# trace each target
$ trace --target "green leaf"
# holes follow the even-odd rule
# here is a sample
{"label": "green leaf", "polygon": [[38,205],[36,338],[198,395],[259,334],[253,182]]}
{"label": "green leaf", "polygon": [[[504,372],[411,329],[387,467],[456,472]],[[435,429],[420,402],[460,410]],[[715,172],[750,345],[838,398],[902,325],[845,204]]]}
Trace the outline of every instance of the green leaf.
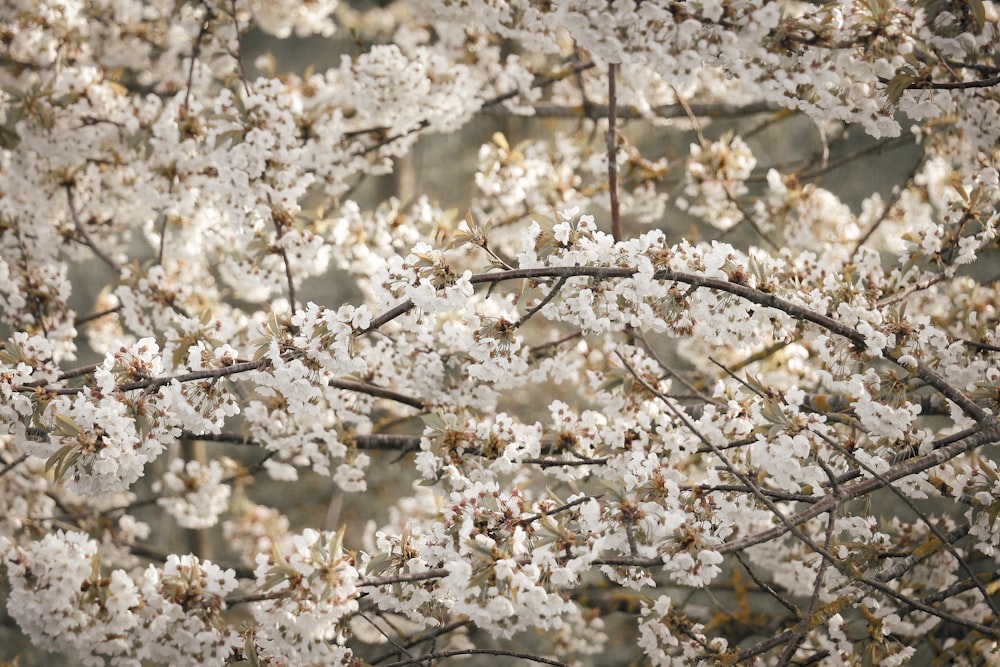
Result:
{"label": "green leaf", "polygon": [[258,654],[257,654],[252,632],[247,632],[244,639],[244,647],[243,651],[245,660],[253,667],[262,667]]}
{"label": "green leaf", "polygon": [[62,447],[46,461],[45,468],[46,471],[51,470],[56,481],[60,480],[74,463],[80,458],[82,454],[76,443]]}
{"label": "green leaf", "polygon": [[981,32],[985,24],[986,18],[986,12],[982,0],[968,0],[969,8],[977,29],[976,32]]}
{"label": "green leaf", "polygon": [[8,123],[0,128],[0,148],[7,150],[12,150],[16,148],[20,141],[20,136],[13,128],[13,123],[8,122]]}
{"label": "green leaf", "polygon": [[890,107],[897,107],[903,93],[917,82],[919,78],[913,70],[907,67],[900,70],[887,84],[886,95],[887,102]]}
{"label": "green leaf", "polygon": [[69,416],[58,412],[55,416],[55,429],[57,434],[65,436],[77,438],[83,435],[83,431],[79,425]]}
{"label": "green leaf", "polygon": [[379,576],[383,575],[393,567],[393,563],[392,556],[384,553],[380,553],[371,560],[368,564],[368,572]]}

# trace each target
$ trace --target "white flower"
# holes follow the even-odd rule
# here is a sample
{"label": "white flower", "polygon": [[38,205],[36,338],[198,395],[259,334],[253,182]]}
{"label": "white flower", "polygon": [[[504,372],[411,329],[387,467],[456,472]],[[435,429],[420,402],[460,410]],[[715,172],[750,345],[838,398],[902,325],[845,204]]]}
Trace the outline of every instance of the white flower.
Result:
{"label": "white flower", "polygon": [[163,494],[156,502],[175,518],[180,526],[187,528],[208,528],[216,524],[219,516],[227,507],[230,494],[230,486],[221,483],[226,471],[223,465],[215,459],[205,466],[194,459],[186,462],[181,459],[174,459],[167,472],[154,485],[154,491]]}

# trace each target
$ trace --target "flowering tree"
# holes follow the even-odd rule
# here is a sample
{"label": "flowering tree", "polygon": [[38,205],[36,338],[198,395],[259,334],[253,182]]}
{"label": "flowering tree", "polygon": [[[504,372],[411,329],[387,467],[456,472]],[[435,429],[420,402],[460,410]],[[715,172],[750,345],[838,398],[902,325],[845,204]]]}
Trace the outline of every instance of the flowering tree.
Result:
{"label": "flowering tree", "polygon": [[[637,660],[654,664],[898,664],[913,660],[978,665],[997,658],[1000,471],[991,447],[1000,437],[1000,314],[995,270],[1000,130],[997,6],[982,0],[842,0],[821,5],[761,0],[400,0],[381,7],[330,0],[14,0],[0,8],[3,35],[0,192],[0,306],[6,341],[0,351],[0,553],[8,613],[34,645],[96,664],[412,665],[479,653],[555,665]],[[517,143],[498,133],[481,147],[466,214],[443,210],[427,196],[362,206],[354,193],[364,179],[390,173],[423,137],[456,132],[475,118],[511,116],[575,119]],[[358,526],[293,526],[284,507],[255,498],[247,484],[293,485],[304,473],[327,476],[346,497],[364,492],[374,456],[404,479]],[[243,43],[251,30],[275,36],[352,35],[354,50],[329,69],[299,76],[278,71],[267,57],[249,63]],[[904,143],[920,155],[886,197],[871,191],[855,212],[816,180],[834,167]],[[768,168],[752,154],[752,134],[804,118],[822,139],[813,160]],[[350,303],[306,303],[303,282],[324,274],[352,284]],[[150,507],[183,529],[218,529],[216,552],[192,550]],[[689,151],[675,155],[629,129],[695,136]],[[851,154],[838,149],[852,125],[879,141]],[[92,293],[70,280],[81,269],[103,283]],[[746,117],[723,132],[711,120]],[[102,361],[79,366],[87,349]]]}

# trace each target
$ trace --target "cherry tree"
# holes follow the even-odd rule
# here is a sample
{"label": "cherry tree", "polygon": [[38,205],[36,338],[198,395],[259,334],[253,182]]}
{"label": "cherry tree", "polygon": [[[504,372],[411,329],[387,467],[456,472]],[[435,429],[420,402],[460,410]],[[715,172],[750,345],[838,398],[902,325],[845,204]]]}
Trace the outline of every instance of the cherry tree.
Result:
{"label": "cherry tree", "polygon": [[[1,6],[0,196],[0,574],[8,613],[35,648],[66,653],[88,665],[419,665],[472,655],[545,664],[998,664],[1000,340],[996,265],[1000,152],[999,7],[984,0],[839,0],[821,5],[787,0],[399,0],[378,5],[343,0],[13,0]],[[472,172],[455,175],[472,194],[458,211],[421,192],[366,204],[358,188],[403,168],[417,146],[475,123],[494,123]],[[246,46],[264,33],[274,40],[345,36],[352,46],[337,65],[294,75]],[[892,189],[845,203],[824,174],[903,146],[914,156]],[[328,478],[353,518],[306,526],[280,500],[307,476]],[[773,165],[754,153],[754,136],[795,121],[820,138],[808,160]],[[326,276],[352,296],[321,302],[304,297],[308,280]],[[513,116],[534,129],[516,138],[500,131]],[[399,480],[374,496],[367,488],[375,473]],[[666,135],[690,139],[683,153],[664,149]],[[863,149],[843,150],[863,131]]]}

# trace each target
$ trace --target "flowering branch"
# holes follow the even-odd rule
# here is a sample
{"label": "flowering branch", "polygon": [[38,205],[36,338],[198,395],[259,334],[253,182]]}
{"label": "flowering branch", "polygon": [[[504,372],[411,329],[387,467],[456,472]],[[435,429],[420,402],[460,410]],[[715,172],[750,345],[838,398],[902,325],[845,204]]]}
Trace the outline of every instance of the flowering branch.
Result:
{"label": "flowering branch", "polygon": [[[414,664],[482,654],[557,665],[607,662],[607,657],[656,666],[746,662],[904,664],[945,645],[956,664],[989,662],[1000,638],[994,571],[1000,558],[1000,467],[988,446],[1000,442],[1000,288],[990,279],[1000,226],[1000,126],[995,123],[999,18],[992,3],[692,3],[520,2],[512,13],[487,0],[363,3],[215,0],[173,6],[118,0],[113,12],[80,0],[39,0],[23,11],[0,13],[5,50],[0,68],[0,418],[0,573],[19,655],[52,649],[86,664]],[[921,155],[897,170],[874,165],[878,153],[913,144]],[[385,176],[419,162],[422,175],[394,194]],[[264,56],[264,35],[311,62]]]}

